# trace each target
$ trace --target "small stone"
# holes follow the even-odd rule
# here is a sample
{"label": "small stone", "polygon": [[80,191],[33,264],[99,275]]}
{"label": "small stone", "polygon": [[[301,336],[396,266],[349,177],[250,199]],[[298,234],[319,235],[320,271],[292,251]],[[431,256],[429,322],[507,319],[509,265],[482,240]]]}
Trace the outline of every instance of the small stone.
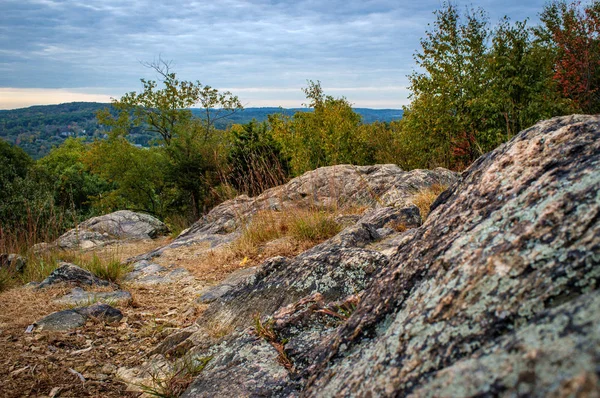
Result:
{"label": "small stone", "polygon": [[122,311],[103,303],[97,303],[90,306],[75,309],[76,312],[86,317],[92,317],[110,323],[116,322],[120,321],[123,317]]}

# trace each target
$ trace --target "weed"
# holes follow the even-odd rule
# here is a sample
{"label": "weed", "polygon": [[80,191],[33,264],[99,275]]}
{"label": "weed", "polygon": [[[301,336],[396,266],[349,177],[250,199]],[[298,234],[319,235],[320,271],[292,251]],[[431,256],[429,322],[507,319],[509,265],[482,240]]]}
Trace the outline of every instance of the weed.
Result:
{"label": "weed", "polygon": [[259,314],[258,313],[254,315],[254,327],[256,335],[264,339],[273,346],[278,353],[278,360],[281,365],[285,367],[288,371],[293,372],[295,371],[293,364],[291,360],[285,351],[285,345],[288,341],[279,340],[273,328],[273,318],[263,323]]}
{"label": "weed", "polygon": [[423,223],[427,218],[430,211],[430,207],[438,196],[447,189],[447,186],[442,185],[438,184],[432,184],[429,188],[423,189],[416,193],[413,198],[412,201],[419,209]]}
{"label": "weed", "polygon": [[98,277],[113,282],[117,282],[122,279],[129,270],[128,266],[121,263],[117,258],[113,256],[107,259],[101,259],[95,252],[90,260],[79,260],[82,267],[88,270]]}
{"label": "weed", "polygon": [[166,218],[165,222],[169,229],[171,238],[174,239],[184,230],[188,228],[191,224],[188,217],[181,215],[173,214]]}
{"label": "weed", "polygon": [[5,268],[0,268],[0,292],[9,288],[13,286],[14,284],[14,279],[11,271]]}
{"label": "weed", "polygon": [[156,371],[151,373],[152,385],[139,385],[143,392],[151,396],[163,398],[174,398],[178,397],[184,392],[195,377],[201,373],[213,357],[212,356],[195,359],[185,358],[177,363],[176,368],[171,372]]}
{"label": "weed", "polygon": [[258,213],[243,227],[241,236],[232,246],[232,251],[242,258],[256,256],[262,244],[282,238],[289,237],[297,243],[302,245],[308,244],[316,244],[337,234],[342,229],[334,220],[335,210],[312,208],[295,208],[282,211],[265,210]]}
{"label": "weed", "polygon": [[391,222],[388,225],[390,228],[397,232],[403,232],[407,230],[408,228],[404,222],[400,220],[395,220]]}

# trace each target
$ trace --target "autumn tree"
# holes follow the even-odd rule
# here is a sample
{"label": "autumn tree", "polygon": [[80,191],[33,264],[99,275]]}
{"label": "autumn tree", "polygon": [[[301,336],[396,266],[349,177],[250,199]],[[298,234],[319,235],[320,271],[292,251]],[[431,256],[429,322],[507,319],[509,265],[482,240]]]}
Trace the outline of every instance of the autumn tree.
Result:
{"label": "autumn tree", "polygon": [[542,26],[537,32],[539,37],[549,43],[556,52],[554,70],[554,77],[557,82],[564,97],[571,99],[576,107],[586,113],[596,113],[600,111],[600,2],[596,0],[583,7],[580,2],[568,3],[564,1],[556,1],[546,5],[541,15]]}

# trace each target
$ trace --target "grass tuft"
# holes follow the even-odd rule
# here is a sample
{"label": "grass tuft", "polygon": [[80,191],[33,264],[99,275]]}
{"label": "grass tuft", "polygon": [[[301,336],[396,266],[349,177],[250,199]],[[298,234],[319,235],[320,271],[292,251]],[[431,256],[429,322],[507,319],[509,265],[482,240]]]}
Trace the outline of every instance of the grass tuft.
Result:
{"label": "grass tuft", "polygon": [[130,270],[128,266],[124,264],[122,264],[120,260],[113,256],[107,259],[101,259],[95,252],[91,259],[87,261],[83,259],[79,261],[82,267],[88,270],[98,277],[112,282],[119,282]]}
{"label": "grass tuft", "polygon": [[285,350],[285,341],[280,341],[273,328],[273,319],[270,319],[265,322],[261,321],[260,313],[254,314],[254,330],[257,336],[264,339],[273,346],[278,353],[278,362],[290,372],[294,372],[295,370],[292,362]]}
{"label": "grass tuft", "polygon": [[141,385],[139,386],[144,393],[150,396],[164,398],[176,398],[182,395],[195,377],[201,373],[213,357],[211,356],[197,359],[191,359],[187,358],[178,363],[175,369],[171,372],[165,373],[161,371],[155,372],[151,374],[152,381],[152,385]]}
{"label": "grass tuft", "polygon": [[438,196],[448,188],[446,186],[439,184],[432,184],[429,188],[423,189],[416,193],[413,198],[412,201],[419,209],[422,220],[424,223],[427,218],[429,214],[431,206]]}
{"label": "grass tuft", "polygon": [[290,238],[296,243],[303,246],[317,244],[335,235],[341,230],[341,226],[335,221],[335,212],[314,208],[296,208],[283,211],[277,211],[269,210],[260,212],[254,216],[250,222],[243,227],[242,235],[232,246],[232,251],[242,257],[254,257],[259,252],[262,245],[283,238]]}

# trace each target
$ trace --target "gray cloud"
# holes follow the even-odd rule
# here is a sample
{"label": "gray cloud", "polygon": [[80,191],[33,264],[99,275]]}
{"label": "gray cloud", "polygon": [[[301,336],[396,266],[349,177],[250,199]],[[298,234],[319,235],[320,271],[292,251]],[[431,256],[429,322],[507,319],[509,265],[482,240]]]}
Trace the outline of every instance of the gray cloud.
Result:
{"label": "gray cloud", "polygon": [[[357,103],[378,103],[396,107],[406,102],[407,90],[392,91],[387,87],[406,87],[406,76],[413,68],[412,54],[419,46],[419,40],[434,17],[432,12],[442,4],[439,0],[408,2],[385,0],[278,1],[274,0],[171,1],[167,2],[106,0],[4,0],[0,17],[0,87],[25,88],[58,88],[116,95],[139,88],[139,77],[154,78],[152,71],[142,66],[139,61],[150,61],[159,55],[174,62],[174,68],[182,78],[196,80],[217,87],[229,87],[242,89],[267,88],[273,91],[254,90],[251,97],[261,105],[271,100],[274,106],[281,100],[302,102],[301,88],[307,79],[322,80],[324,88],[346,89],[345,96]],[[515,0],[501,3],[485,0],[478,3],[489,12],[493,22],[506,13],[519,20],[527,16],[535,19],[545,0],[534,0],[525,5]],[[372,88],[382,87],[380,99]]]}

